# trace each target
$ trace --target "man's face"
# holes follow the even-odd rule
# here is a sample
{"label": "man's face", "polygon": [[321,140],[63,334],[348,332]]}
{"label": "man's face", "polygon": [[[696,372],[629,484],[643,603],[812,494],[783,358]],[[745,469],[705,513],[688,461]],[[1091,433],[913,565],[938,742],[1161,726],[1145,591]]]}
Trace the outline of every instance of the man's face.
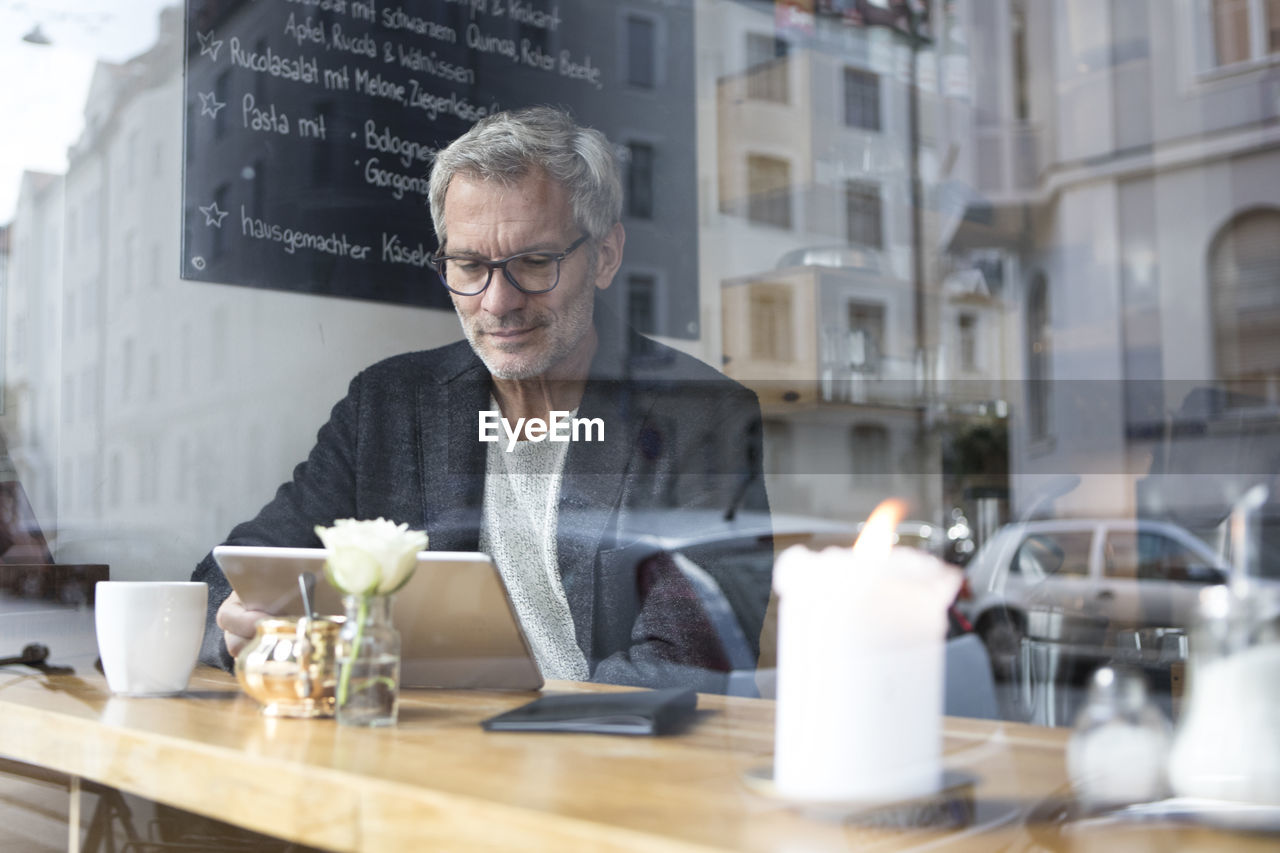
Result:
{"label": "man's face", "polygon": [[[547,375],[595,343],[591,334],[595,289],[608,287],[616,270],[620,248],[613,234],[598,246],[598,261],[592,265],[592,243],[584,244],[561,263],[559,284],[548,293],[529,295],[514,288],[499,269],[494,271],[488,289],[475,297],[450,294],[469,343],[492,375],[500,379],[521,380]],[[496,260],[527,251],[561,252],[582,235],[574,225],[566,190],[543,174],[537,172],[508,187],[457,175],[449,184],[443,208],[447,237],[444,253]]]}

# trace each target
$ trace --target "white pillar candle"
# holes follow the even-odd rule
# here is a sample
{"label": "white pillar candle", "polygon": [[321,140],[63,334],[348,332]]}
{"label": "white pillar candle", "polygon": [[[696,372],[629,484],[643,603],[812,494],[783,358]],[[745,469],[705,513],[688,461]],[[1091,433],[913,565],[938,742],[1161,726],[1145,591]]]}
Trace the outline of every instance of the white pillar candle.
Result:
{"label": "white pillar candle", "polygon": [[830,548],[818,553],[797,545],[778,556],[773,583],[779,598],[778,664],[774,782],[780,796],[804,800],[889,802],[937,792],[941,779],[941,726],[946,608],[960,588],[961,572],[924,553],[903,548],[887,549],[881,550]]}

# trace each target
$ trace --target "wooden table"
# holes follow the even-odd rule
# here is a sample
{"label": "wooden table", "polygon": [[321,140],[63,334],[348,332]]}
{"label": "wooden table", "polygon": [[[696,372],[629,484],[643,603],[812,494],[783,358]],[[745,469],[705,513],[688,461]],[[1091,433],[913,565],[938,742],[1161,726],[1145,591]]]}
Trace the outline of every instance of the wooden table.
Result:
{"label": "wooden table", "polygon": [[[385,730],[342,729],[330,721],[275,720],[262,717],[226,674],[199,670],[184,697],[166,699],[112,698],[102,677],[86,664],[61,677],[0,671],[0,754],[308,845],[342,851],[446,850],[647,851],[815,851],[931,849],[976,851],[1050,849],[1273,850],[1275,839],[1235,835],[1197,828],[1127,824],[1090,828],[1042,820],[1066,794],[1063,752],[1067,731],[957,719],[947,720],[945,750],[948,767],[975,776],[960,827],[904,828],[898,818],[835,818],[808,815],[746,787],[742,774],[771,761],[773,702],[700,695],[700,718],[685,734],[663,738],[485,733],[478,721],[531,699],[532,693],[414,691],[403,696],[400,726]],[[558,682],[548,689],[603,689]]]}

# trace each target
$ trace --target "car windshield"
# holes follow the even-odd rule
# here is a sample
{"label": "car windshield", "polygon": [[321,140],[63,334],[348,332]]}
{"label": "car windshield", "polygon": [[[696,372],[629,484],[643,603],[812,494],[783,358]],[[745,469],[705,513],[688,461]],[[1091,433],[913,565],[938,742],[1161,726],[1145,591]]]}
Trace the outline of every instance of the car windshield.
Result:
{"label": "car windshield", "polygon": [[1019,547],[1010,566],[1010,573],[1030,582],[1043,581],[1051,576],[1066,577],[1070,576],[1087,577],[1089,573],[1089,554],[1093,536],[1092,531],[1072,531],[1068,532],[1041,532],[1028,535]]}

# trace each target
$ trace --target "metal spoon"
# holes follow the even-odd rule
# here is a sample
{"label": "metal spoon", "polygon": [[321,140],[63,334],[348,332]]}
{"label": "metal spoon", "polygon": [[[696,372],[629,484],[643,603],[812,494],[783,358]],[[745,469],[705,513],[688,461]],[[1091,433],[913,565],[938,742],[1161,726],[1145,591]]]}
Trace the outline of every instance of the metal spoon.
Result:
{"label": "metal spoon", "polygon": [[312,595],[316,581],[314,574],[309,572],[305,572],[298,575],[298,580],[304,612],[304,616],[309,622],[315,618],[315,612],[312,605]]}
{"label": "metal spoon", "polygon": [[304,572],[298,576],[298,580],[304,612],[303,618],[299,620],[297,633],[300,644],[306,650],[306,654],[298,654],[298,679],[295,687],[299,698],[309,697],[312,691],[311,674],[311,659],[312,653],[311,628],[315,615],[312,603],[312,595],[315,584],[315,577],[312,573]]}

